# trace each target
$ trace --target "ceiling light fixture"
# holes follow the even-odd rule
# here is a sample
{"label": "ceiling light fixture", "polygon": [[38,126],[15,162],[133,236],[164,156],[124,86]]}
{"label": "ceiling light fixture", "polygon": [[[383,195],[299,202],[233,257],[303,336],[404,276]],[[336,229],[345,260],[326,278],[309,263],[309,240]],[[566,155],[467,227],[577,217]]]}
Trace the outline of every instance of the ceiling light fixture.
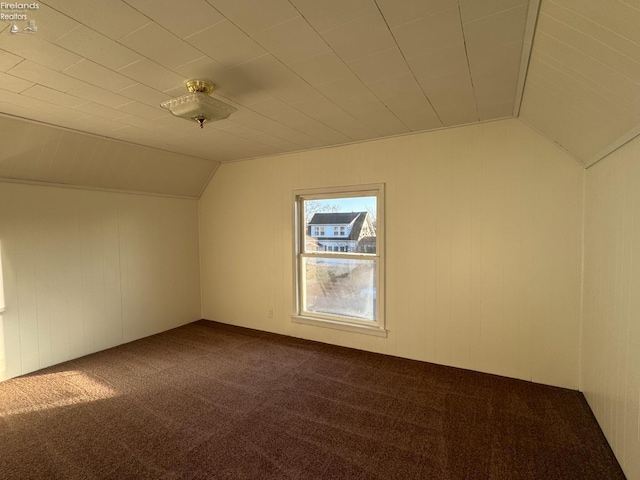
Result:
{"label": "ceiling light fixture", "polygon": [[214,84],[205,80],[187,80],[185,84],[190,93],[161,103],[160,107],[170,110],[172,114],[178,117],[196,121],[202,129],[206,121],[210,122],[225,119],[231,114],[237,111],[236,108],[210,96],[215,88]]}

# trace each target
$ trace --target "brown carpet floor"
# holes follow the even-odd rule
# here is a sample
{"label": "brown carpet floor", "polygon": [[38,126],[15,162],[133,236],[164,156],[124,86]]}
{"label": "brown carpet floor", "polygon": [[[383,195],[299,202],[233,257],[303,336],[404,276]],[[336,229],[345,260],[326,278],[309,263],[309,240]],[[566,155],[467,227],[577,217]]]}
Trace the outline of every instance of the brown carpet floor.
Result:
{"label": "brown carpet floor", "polygon": [[0,383],[0,479],[476,479],[621,479],[625,478],[581,393],[426,363],[358,351],[204,321],[199,322]]}

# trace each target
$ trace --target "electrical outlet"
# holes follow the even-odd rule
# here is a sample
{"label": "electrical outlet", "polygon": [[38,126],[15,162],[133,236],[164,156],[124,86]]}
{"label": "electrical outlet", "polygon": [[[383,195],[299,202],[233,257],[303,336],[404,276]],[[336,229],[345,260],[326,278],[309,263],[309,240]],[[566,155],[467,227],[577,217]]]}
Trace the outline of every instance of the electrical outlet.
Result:
{"label": "electrical outlet", "polygon": [[273,318],[273,311],[271,308],[268,312],[268,318]]}

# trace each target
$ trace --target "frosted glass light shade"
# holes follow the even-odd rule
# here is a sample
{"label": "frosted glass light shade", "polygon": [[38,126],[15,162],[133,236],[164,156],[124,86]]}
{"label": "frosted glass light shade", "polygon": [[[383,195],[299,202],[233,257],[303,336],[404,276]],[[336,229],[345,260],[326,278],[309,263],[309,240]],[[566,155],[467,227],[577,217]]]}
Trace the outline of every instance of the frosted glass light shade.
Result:
{"label": "frosted glass light shade", "polygon": [[196,121],[202,129],[205,122],[225,119],[237,109],[221,101],[209,96],[215,88],[214,84],[207,80],[192,79],[185,82],[185,86],[190,93],[161,103],[160,106],[169,110],[174,116]]}
{"label": "frosted glass light shade", "polygon": [[161,103],[160,106],[171,111],[172,114],[178,117],[196,121],[202,124],[205,121],[215,121],[225,119],[238,110],[236,108],[206,94],[207,93],[196,92],[184,95]]}

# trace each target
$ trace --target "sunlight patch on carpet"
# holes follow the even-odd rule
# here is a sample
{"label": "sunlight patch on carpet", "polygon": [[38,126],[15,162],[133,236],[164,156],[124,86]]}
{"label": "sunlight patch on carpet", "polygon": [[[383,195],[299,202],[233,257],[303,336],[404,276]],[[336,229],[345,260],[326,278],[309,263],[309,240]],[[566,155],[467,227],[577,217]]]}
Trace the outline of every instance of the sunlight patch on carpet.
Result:
{"label": "sunlight patch on carpet", "polygon": [[35,375],[13,379],[6,382],[12,386],[4,391],[0,403],[0,418],[49,410],[102,400],[114,397],[118,395],[116,391],[84,373],[76,370],[39,375]]}

